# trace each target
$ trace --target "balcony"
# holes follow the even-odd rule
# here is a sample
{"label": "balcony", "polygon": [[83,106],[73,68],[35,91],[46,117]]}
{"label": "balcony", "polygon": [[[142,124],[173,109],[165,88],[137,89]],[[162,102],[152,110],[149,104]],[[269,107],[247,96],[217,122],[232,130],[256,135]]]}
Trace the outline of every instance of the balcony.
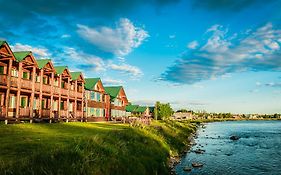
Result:
{"label": "balcony", "polygon": [[50,117],[50,109],[42,109],[42,117]]}
{"label": "balcony", "polygon": [[76,93],[74,90],[70,90],[69,93],[69,94],[71,97],[75,97]]}
{"label": "balcony", "polygon": [[24,107],[26,108],[20,108],[19,111],[19,117],[29,117],[30,115],[30,108],[28,107]]}
{"label": "balcony", "polygon": [[83,111],[79,111],[77,109],[76,113],[76,116],[74,117],[78,118],[82,118],[83,114]]}
{"label": "balcony", "polygon": [[99,102],[91,100],[88,100],[88,105],[89,107],[102,108],[106,108],[106,104],[103,102]]}
{"label": "balcony", "polygon": [[38,91],[39,93],[40,89],[40,84],[41,83],[37,82],[35,84],[35,91]]}
{"label": "balcony", "polygon": [[11,77],[11,86],[16,87],[18,86],[18,77]]}
{"label": "balcony", "polygon": [[120,110],[126,111],[125,110],[125,106],[116,106],[113,104],[110,105],[111,109]]}
{"label": "balcony", "polygon": [[61,88],[61,94],[65,96],[68,96],[68,90],[63,88]]}
{"label": "balcony", "polygon": [[42,87],[42,91],[48,93],[52,92],[51,91],[51,85],[47,84],[43,84]]}
{"label": "balcony", "polygon": [[65,117],[66,119],[67,115],[67,110],[62,110],[60,111],[61,117]]}
{"label": "balcony", "polygon": [[6,116],[6,108],[3,106],[1,106],[0,109],[0,118],[5,118]]}
{"label": "balcony", "polygon": [[0,75],[0,84],[3,85],[7,85],[7,75]]}
{"label": "balcony", "polygon": [[31,80],[23,79],[21,79],[21,88],[26,89],[30,89],[31,91],[32,87],[32,83]]}

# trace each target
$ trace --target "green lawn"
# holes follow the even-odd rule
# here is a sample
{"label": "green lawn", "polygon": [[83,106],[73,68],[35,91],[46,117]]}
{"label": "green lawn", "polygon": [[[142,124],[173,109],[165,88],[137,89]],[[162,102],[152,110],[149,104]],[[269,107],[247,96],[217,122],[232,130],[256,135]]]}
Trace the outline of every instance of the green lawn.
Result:
{"label": "green lawn", "polygon": [[134,174],[168,174],[167,161],[170,155],[176,155],[185,148],[188,143],[187,138],[195,129],[195,125],[187,122],[183,123],[168,121],[158,121],[149,126],[142,128],[129,127],[128,125],[103,123],[68,123],[46,124],[12,124],[8,125],[0,124],[0,174],[100,174],[104,175],[109,174],[119,175]]}

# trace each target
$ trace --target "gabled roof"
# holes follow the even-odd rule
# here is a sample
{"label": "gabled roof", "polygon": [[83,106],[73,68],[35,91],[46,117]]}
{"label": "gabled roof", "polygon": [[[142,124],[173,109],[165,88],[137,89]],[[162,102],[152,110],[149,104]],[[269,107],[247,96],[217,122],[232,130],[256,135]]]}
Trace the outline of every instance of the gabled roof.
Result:
{"label": "gabled roof", "polygon": [[36,60],[39,68],[40,69],[44,68],[47,63],[51,61],[51,59],[38,59],[40,60]]}
{"label": "gabled roof", "polygon": [[81,74],[82,78],[83,76],[82,72],[70,72],[72,79],[73,80],[77,80]]}
{"label": "gabled roof", "polygon": [[100,79],[101,78],[86,78],[85,81],[85,89],[89,90],[93,90],[93,89],[96,84]]}
{"label": "gabled roof", "polygon": [[62,74],[65,69],[69,69],[68,68],[67,66],[57,66],[53,67],[55,68],[57,74]]}
{"label": "gabled roof", "polygon": [[109,87],[104,87],[107,94],[108,94],[114,99],[117,97],[120,91],[123,87],[121,86],[111,86]]}
{"label": "gabled roof", "polygon": [[134,112],[141,112],[142,113],[146,111],[147,107],[141,106],[140,105],[137,109],[136,108]]}
{"label": "gabled roof", "polygon": [[24,61],[24,57],[25,58],[32,52],[30,51],[20,51],[18,52],[13,52],[15,57],[18,62],[22,61],[23,59]]}
{"label": "gabled roof", "polygon": [[5,43],[7,42],[3,40],[0,40],[0,46],[1,46]]}
{"label": "gabled roof", "polygon": [[132,104],[128,105],[127,105],[125,109],[126,109],[127,112],[135,112],[135,110],[140,106],[136,105],[130,105]]}

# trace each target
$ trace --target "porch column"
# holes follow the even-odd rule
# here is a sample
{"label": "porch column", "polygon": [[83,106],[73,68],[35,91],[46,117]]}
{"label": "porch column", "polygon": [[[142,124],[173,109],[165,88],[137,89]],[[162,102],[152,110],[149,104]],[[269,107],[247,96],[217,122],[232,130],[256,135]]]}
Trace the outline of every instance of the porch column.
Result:
{"label": "porch column", "polygon": [[70,95],[69,97],[70,89],[70,79],[68,76],[67,81],[67,99],[66,104],[67,102],[66,107],[66,111],[67,109],[66,113],[67,117],[66,122],[68,122],[69,114],[69,101]]}
{"label": "porch column", "polygon": [[17,84],[18,89],[17,87],[17,92],[16,107],[16,121],[18,121],[20,109],[20,97],[21,87],[22,71],[22,62],[19,62],[19,70]]}
{"label": "porch column", "polygon": [[33,115],[34,102],[35,88],[36,72],[36,67],[34,66],[32,70],[32,91],[30,99],[30,123],[32,123]]}
{"label": "porch column", "polygon": [[7,73],[7,88],[5,100],[6,114],[5,124],[9,123],[8,122],[7,117],[8,119],[9,101],[10,97],[10,93],[11,77],[12,62],[13,63],[12,57],[9,61],[9,63]]}
{"label": "porch column", "polygon": [[75,91],[75,96],[74,109],[74,115],[76,119],[77,117],[77,92],[78,94],[77,81],[79,80],[75,80],[75,89],[74,87]]}
{"label": "porch column", "polygon": [[53,100],[54,86],[54,74],[52,71],[51,76],[51,81],[50,79],[51,86],[51,90],[50,105],[50,122],[51,124],[51,120],[53,117]]}
{"label": "porch column", "polygon": [[40,87],[39,102],[39,118],[42,118],[42,104],[43,98],[42,94],[43,82],[43,77],[44,71],[42,68],[40,71]]}
{"label": "porch column", "polygon": [[62,89],[61,85],[62,79],[62,75],[59,75],[59,80],[58,85],[59,83],[59,89],[58,87],[59,91],[59,97],[58,104],[59,102],[58,106],[59,104],[58,109],[58,119],[62,118],[61,117],[61,87]]}
{"label": "porch column", "polygon": [[[81,104],[82,108],[82,118],[84,118],[84,107],[85,93],[84,86],[84,82],[82,82],[82,106]],[[86,122],[87,120],[87,115],[86,117]]]}

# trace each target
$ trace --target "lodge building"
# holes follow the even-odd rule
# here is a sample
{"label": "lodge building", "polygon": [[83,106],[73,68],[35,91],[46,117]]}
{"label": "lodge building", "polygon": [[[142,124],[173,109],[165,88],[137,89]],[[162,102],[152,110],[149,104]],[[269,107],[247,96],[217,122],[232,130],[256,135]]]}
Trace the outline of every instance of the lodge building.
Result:
{"label": "lodge building", "polygon": [[100,78],[85,78],[81,72],[71,72],[67,66],[54,66],[50,59],[35,59],[31,51],[13,52],[6,41],[0,41],[0,120],[11,121],[17,121],[28,120],[31,122],[36,120],[40,121],[45,120],[50,122],[55,121],[100,121],[111,120],[117,117],[126,117],[125,107],[128,103],[128,99],[122,86],[110,87],[104,87]]}

